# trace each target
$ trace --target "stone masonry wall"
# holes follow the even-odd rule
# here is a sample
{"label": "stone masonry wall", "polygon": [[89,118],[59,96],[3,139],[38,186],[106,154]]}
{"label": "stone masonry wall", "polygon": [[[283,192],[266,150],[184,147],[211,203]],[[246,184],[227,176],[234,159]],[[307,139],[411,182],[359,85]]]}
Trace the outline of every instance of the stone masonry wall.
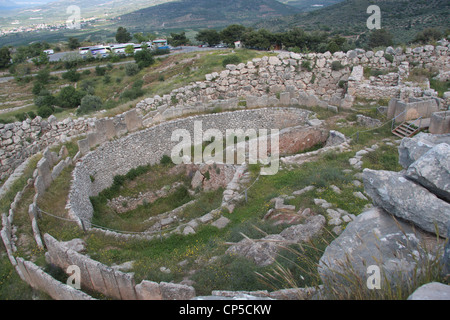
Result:
{"label": "stone masonry wall", "polygon": [[167,122],[149,128],[129,135],[117,140],[106,143],[89,153],[78,162],[74,170],[72,184],[68,202],[69,211],[73,219],[82,219],[85,223],[85,227],[89,227],[88,223],[92,217],[93,210],[89,197],[94,196],[112,184],[114,176],[126,174],[130,170],[139,166],[158,163],[164,154],[170,156],[172,148],[180,141],[171,142],[171,137],[174,130],[179,129],[185,129],[189,131],[192,141],[194,137],[194,121],[202,121],[203,132],[210,128],[218,129],[224,134],[227,129],[241,129],[245,131],[249,129],[268,129],[268,135],[271,130],[303,125],[307,126],[307,120],[311,112],[296,108],[265,108],[267,109],[247,110],[195,116]]}
{"label": "stone masonry wall", "polygon": [[[168,119],[192,113],[200,113],[217,107],[223,110],[245,108],[238,103],[245,100],[248,107],[285,106],[292,105],[309,106],[318,105],[323,107],[332,106],[342,108],[351,108],[355,97],[374,99],[420,97],[425,94],[436,97],[437,93],[429,89],[429,85],[424,88],[406,81],[411,69],[418,67],[439,70],[438,78],[442,80],[448,79],[450,74],[449,43],[441,40],[437,46],[427,45],[422,47],[401,49],[389,47],[385,50],[375,52],[358,49],[345,52],[300,54],[284,52],[275,56],[259,58],[236,65],[227,65],[225,70],[206,75],[205,79],[174,90],[170,93],[161,97],[157,95],[143,100],[137,104],[136,109],[143,118],[143,125],[147,127]],[[59,122],[52,115],[47,121],[39,117],[9,124],[0,124],[0,182],[8,177],[25,159],[52,144],[59,143],[80,135],[87,135],[98,125],[108,130],[110,123],[96,123],[96,118],[65,119]],[[126,126],[130,123],[124,114],[111,118],[118,136],[130,131]],[[386,75],[366,79],[363,74],[363,67],[398,70]],[[91,139],[90,144],[102,144],[106,139],[95,141]],[[306,61],[310,64],[310,70],[302,66]],[[448,104],[450,99],[446,99],[444,107]],[[106,136],[111,131],[104,131]]]}

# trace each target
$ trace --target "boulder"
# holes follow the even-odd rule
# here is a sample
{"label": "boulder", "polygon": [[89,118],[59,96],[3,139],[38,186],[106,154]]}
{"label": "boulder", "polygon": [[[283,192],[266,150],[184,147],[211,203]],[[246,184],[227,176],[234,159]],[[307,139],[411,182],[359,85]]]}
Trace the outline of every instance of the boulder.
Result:
{"label": "boulder", "polygon": [[378,206],[362,213],[349,223],[345,229],[326,249],[319,262],[318,270],[323,282],[327,286],[331,285],[340,290],[347,290],[346,277],[359,279],[366,283],[369,276],[368,271],[368,266],[379,266],[381,274],[381,279],[388,279],[392,286],[403,283],[415,270],[417,259],[413,254],[420,254],[421,251],[424,256],[421,244],[422,239],[427,238],[427,241],[431,241],[425,233],[412,227],[409,223],[397,220]]}
{"label": "boulder", "polygon": [[161,293],[162,299],[165,300],[189,300],[195,297],[196,296],[194,288],[190,286],[179,284],[163,282],[161,282],[159,286]]}
{"label": "boulder", "polygon": [[433,282],[424,285],[420,287],[409,296],[407,300],[450,300],[450,286],[441,283]]}
{"label": "boulder", "polygon": [[438,196],[444,199],[448,202],[450,202],[450,145],[445,143],[436,145],[416,161],[410,165],[406,173],[407,177],[417,182]]}
{"label": "boulder", "polygon": [[315,215],[307,218],[304,224],[295,225],[283,230],[280,234],[284,239],[298,243],[301,242],[307,242],[311,240],[311,239],[319,234],[325,225],[326,221],[325,217],[321,215]]}
{"label": "boulder", "polygon": [[442,143],[446,143],[450,145],[450,134],[444,134],[440,135],[428,134],[422,132],[412,138],[406,138],[402,139],[401,143],[398,149],[399,151],[399,162],[402,167],[406,169],[414,162],[431,149],[436,145]]}
{"label": "boulder", "polygon": [[395,216],[412,222],[424,230],[435,234],[437,226],[440,235],[445,236],[447,233],[447,223],[450,219],[450,204],[440,199],[423,187],[407,179],[400,173],[380,170],[378,171],[368,169],[364,169],[363,174],[363,180],[366,192],[372,199],[374,204],[382,208]]}
{"label": "boulder", "polygon": [[281,244],[286,244],[286,240],[282,236],[278,235],[269,235],[261,239],[256,240],[245,238],[239,242],[231,246],[226,252],[228,254],[234,254],[242,256],[252,261],[259,266],[265,266],[269,265],[274,262],[276,258]]}

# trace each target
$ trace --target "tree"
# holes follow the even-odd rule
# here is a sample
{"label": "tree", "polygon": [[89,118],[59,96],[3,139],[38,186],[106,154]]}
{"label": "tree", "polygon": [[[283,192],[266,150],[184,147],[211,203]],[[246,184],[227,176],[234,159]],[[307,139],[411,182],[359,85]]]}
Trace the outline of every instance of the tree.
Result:
{"label": "tree", "polygon": [[60,107],[65,108],[75,108],[79,106],[84,95],[82,92],[78,91],[72,86],[69,86],[62,88],[57,98],[57,102]]}
{"label": "tree", "polygon": [[370,48],[380,47],[385,46],[391,46],[393,43],[393,37],[391,33],[385,29],[378,29],[373,31],[372,31],[369,38],[369,42],[368,44]]}
{"label": "tree", "polygon": [[62,78],[69,81],[74,82],[76,82],[80,80],[81,74],[76,71],[78,70],[74,69],[69,69],[68,71],[62,74]]}
{"label": "tree", "polygon": [[153,55],[151,51],[147,49],[142,49],[144,50],[138,51],[135,53],[134,58],[136,62],[139,67],[139,69],[142,69],[148,67],[154,63],[154,60]]}
{"label": "tree", "polygon": [[11,55],[10,51],[8,47],[2,47],[0,50],[0,68],[5,68],[9,66],[11,62]]}
{"label": "tree", "polygon": [[39,71],[38,72],[35,77],[36,82],[44,85],[49,83],[50,77],[50,71],[47,66],[47,68],[43,69]]}
{"label": "tree", "polygon": [[234,46],[235,41],[239,41],[243,40],[243,36],[246,30],[246,27],[241,25],[235,24],[228,26],[220,32],[220,37],[222,41],[223,42],[231,46]]}
{"label": "tree", "polygon": [[171,33],[169,38],[168,39],[168,43],[173,46],[176,47],[187,44],[190,42],[189,39],[187,39],[185,32],[180,32],[179,34],[175,33]]}
{"label": "tree", "polygon": [[93,95],[85,95],[81,100],[80,106],[77,112],[78,115],[83,114],[85,114],[93,111],[97,111],[102,109],[103,105],[101,98],[97,96]]}
{"label": "tree", "polygon": [[125,66],[125,72],[127,76],[133,76],[139,73],[139,66],[135,63],[130,63]]}
{"label": "tree", "polygon": [[246,47],[251,48],[266,50],[269,50],[272,45],[274,41],[274,37],[273,34],[268,31],[264,29],[261,29],[257,31],[253,30],[250,30],[245,33],[243,37],[243,41]]}
{"label": "tree", "polygon": [[32,61],[36,66],[45,65],[49,63],[49,59],[48,55],[44,52],[42,51],[38,56],[32,59]]}
{"label": "tree", "polygon": [[125,43],[129,42],[132,38],[131,34],[127,31],[127,29],[123,27],[119,27],[117,30],[115,37],[117,42],[121,43]]}
{"label": "tree", "polygon": [[442,36],[442,34],[440,30],[436,28],[427,28],[417,34],[414,40],[414,42],[427,43],[431,43],[429,42],[440,40]]}
{"label": "tree", "polygon": [[219,44],[221,40],[220,35],[216,30],[212,29],[206,29],[199,31],[199,32],[196,36],[196,40],[201,42],[206,43],[210,46],[213,46]]}
{"label": "tree", "polygon": [[68,43],[68,47],[73,50],[79,48],[81,45],[78,39],[74,37],[70,37]]}
{"label": "tree", "polygon": [[146,42],[156,39],[156,35],[151,33],[147,33],[143,34],[142,32],[138,32],[140,33],[136,33],[132,36],[138,41],[136,42],[140,43]]}
{"label": "tree", "polygon": [[126,49],[124,50],[126,55],[130,56],[134,54],[134,45],[128,45],[124,48]]}

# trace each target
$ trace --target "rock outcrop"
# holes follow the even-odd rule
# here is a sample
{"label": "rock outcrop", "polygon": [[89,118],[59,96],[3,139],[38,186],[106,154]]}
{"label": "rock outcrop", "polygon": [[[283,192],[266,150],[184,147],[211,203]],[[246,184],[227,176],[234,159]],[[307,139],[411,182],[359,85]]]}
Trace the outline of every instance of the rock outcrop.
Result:
{"label": "rock outcrop", "polygon": [[[423,266],[431,261],[442,261],[444,274],[448,273],[449,255],[448,243],[444,250],[444,241],[437,239],[435,232],[442,238],[448,238],[450,230],[450,204],[447,197],[448,191],[450,161],[448,144],[450,135],[434,135],[422,133],[415,137],[403,139],[399,148],[400,163],[406,170],[398,172],[364,169],[363,176],[365,191],[372,199],[375,207],[362,213],[349,223],[346,228],[326,249],[319,263],[318,271],[325,285],[338,286],[350,297],[352,289],[346,288],[347,283],[350,287],[349,279],[358,280],[368,279],[369,267],[374,266],[379,268],[382,281],[388,281],[391,288],[408,283],[410,277],[419,277],[425,269]],[[422,290],[414,294],[410,299],[421,297]]]}

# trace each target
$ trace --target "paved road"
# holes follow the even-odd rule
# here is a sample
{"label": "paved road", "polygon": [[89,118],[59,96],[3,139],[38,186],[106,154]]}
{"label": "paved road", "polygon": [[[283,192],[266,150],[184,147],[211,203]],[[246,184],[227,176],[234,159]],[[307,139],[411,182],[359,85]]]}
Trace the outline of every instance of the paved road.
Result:
{"label": "paved road", "polygon": [[[219,48],[208,48],[210,47],[203,48],[195,46],[183,46],[181,50],[174,50],[170,53],[166,55],[162,55],[157,57],[164,57],[170,55],[200,51],[219,50]],[[62,52],[53,54],[49,56],[51,61],[59,61],[63,59],[67,55],[71,55],[78,53],[78,51],[71,51],[69,52]],[[11,75],[10,77],[0,77],[0,83],[8,82],[14,79]],[[113,63],[113,65],[120,65],[134,62],[134,59],[129,61],[125,61],[121,62]],[[91,69],[95,69],[95,66],[89,66],[87,67],[79,68],[78,71],[81,71]],[[60,70],[58,71],[54,71],[49,74],[53,75],[60,74],[65,72],[68,70]],[[102,67],[106,66],[106,64],[100,66]],[[35,77],[35,74],[30,75]]]}

